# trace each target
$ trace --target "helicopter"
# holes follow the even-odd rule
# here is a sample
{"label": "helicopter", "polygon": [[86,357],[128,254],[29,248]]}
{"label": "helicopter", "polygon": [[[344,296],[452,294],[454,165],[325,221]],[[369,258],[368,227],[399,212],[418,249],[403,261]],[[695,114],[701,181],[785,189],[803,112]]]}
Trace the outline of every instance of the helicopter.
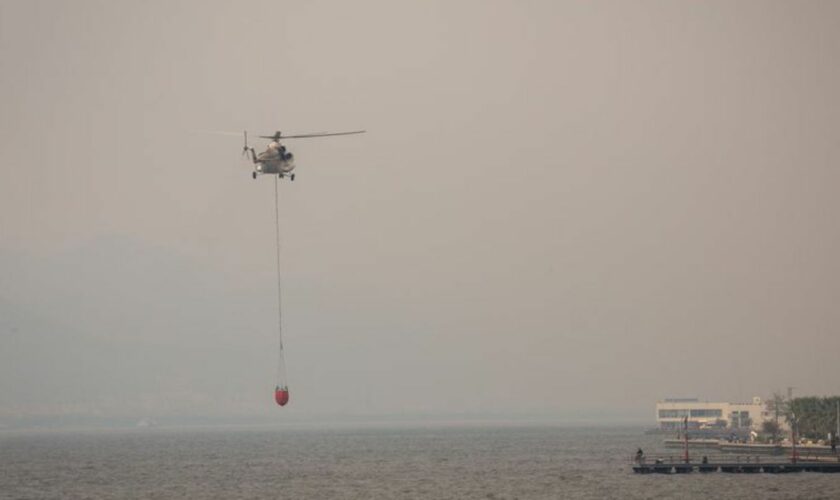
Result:
{"label": "helicopter", "polygon": [[276,131],[272,136],[257,136],[271,141],[265,150],[257,155],[253,147],[249,147],[247,131],[244,131],[244,144],[242,152],[243,156],[249,155],[254,165],[254,170],[251,178],[256,179],[258,175],[267,174],[277,174],[281,179],[287,177],[293,182],[295,178],[295,168],[294,155],[279,141],[287,139],[309,138],[358,134],[365,133],[365,129],[355,131],[328,133],[314,133],[284,136],[280,131]]}

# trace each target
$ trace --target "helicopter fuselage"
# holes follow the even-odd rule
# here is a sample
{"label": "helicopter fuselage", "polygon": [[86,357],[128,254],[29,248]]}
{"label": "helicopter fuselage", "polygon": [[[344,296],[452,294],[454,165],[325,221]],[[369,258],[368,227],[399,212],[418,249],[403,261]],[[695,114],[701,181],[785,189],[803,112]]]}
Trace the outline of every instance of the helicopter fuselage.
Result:
{"label": "helicopter fuselage", "polygon": [[253,158],[255,166],[254,177],[259,174],[277,174],[282,178],[287,175],[293,177],[292,173],[295,168],[294,157],[291,152],[288,152],[285,147],[276,142],[270,143],[266,150]]}

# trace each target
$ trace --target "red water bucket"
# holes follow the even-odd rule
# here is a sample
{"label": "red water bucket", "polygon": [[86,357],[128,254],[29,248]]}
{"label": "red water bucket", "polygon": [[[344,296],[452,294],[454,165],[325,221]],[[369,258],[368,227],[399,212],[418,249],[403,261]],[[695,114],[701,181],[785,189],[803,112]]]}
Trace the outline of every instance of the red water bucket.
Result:
{"label": "red water bucket", "polygon": [[289,400],[289,391],[286,389],[282,389],[278,387],[275,390],[275,400],[278,405],[283,406],[287,404]]}

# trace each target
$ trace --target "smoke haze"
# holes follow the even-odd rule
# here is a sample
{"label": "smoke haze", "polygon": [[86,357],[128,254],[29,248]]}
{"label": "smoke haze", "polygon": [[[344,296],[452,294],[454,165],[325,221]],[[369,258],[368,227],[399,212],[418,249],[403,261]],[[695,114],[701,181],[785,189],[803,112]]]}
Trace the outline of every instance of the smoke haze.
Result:
{"label": "smoke haze", "polygon": [[[69,415],[137,417],[183,415],[250,416],[492,414],[633,418],[652,422],[653,402],[669,395],[741,401],[794,385],[798,394],[836,394],[840,282],[840,227],[837,223],[840,144],[840,4],[833,2],[599,2],[27,2],[3,1],[0,15],[0,420]],[[251,180],[239,139],[196,132],[246,129],[256,134],[368,129],[364,135],[287,142],[298,164],[296,182],[280,184],[284,327],[292,403],[281,411],[272,400],[277,345],[273,179]]]}

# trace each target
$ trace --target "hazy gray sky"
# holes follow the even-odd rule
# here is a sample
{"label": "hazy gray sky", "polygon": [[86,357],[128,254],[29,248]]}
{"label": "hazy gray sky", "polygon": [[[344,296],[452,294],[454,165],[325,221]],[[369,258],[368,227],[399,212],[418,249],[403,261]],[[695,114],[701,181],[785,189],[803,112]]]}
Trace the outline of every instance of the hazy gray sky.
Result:
{"label": "hazy gray sky", "polygon": [[[0,6],[0,419],[36,415],[265,415],[442,413],[652,416],[654,400],[673,395],[735,401],[795,385],[797,393],[838,393],[840,254],[840,170],[840,5],[836,2],[513,1],[403,2],[2,2]],[[271,400],[276,360],[273,181],[267,177],[252,181],[237,138],[196,134],[195,130],[243,130],[257,133],[368,129],[368,135],[289,142],[298,162],[297,181],[281,185],[286,346],[292,402],[281,411]]]}

